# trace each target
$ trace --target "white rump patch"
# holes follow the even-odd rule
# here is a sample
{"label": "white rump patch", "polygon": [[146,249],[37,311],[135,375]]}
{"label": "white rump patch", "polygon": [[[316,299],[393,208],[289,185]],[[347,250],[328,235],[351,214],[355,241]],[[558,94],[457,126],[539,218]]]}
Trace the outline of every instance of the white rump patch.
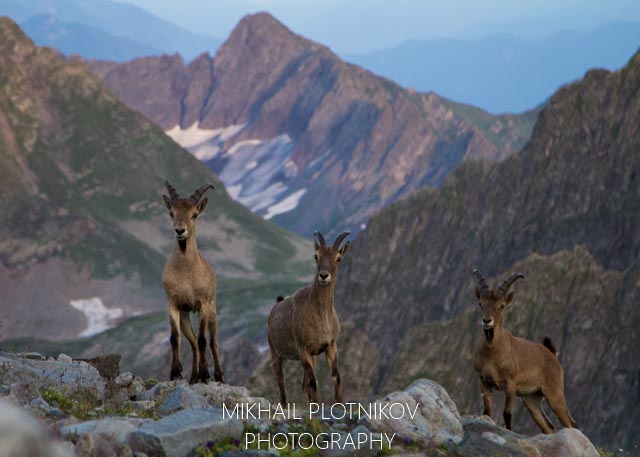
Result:
{"label": "white rump patch", "polygon": [[122,308],[109,308],[105,307],[102,301],[98,296],[90,299],[71,300],[70,305],[84,314],[88,322],[87,328],[78,335],[81,337],[86,337],[95,335],[112,327],[109,323],[112,320],[120,317],[124,314]]}

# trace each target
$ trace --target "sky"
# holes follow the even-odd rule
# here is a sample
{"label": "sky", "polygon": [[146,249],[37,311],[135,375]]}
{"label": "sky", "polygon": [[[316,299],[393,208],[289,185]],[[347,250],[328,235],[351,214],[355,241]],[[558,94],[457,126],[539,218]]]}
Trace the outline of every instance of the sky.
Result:
{"label": "sky", "polygon": [[345,55],[392,47],[404,41],[440,38],[477,38],[497,33],[509,32],[522,37],[541,37],[560,30],[588,30],[606,22],[621,21],[640,21],[640,0],[382,0],[117,0],[136,5],[196,33],[225,39],[242,16],[259,11],[268,11],[294,31],[328,46],[341,55]]}

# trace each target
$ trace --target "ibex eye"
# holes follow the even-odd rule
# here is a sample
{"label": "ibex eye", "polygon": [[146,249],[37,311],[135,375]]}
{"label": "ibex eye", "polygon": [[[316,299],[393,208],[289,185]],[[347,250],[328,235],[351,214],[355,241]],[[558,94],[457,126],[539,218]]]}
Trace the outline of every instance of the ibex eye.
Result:
{"label": "ibex eye", "polygon": [[317,253],[315,256],[314,254],[314,259],[317,260],[318,258]]}
{"label": "ibex eye", "polygon": [[338,263],[343,259],[341,257],[337,257],[336,260]]}
{"label": "ibex eye", "polygon": [[192,216],[193,219],[196,219],[198,215],[197,213],[194,213]]}
{"label": "ibex eye", "polygon": [[170,212],[170,217],[173,218],[174,216],[173,212]]}

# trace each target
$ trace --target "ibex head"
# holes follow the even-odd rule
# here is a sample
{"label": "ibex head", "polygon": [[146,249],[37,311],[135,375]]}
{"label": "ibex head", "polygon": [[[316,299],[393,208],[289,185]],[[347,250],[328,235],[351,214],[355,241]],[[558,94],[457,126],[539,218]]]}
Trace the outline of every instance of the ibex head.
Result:
{"label": "ibex head", "polygon": [[207,198],[201,198],[208,189],[214,189],[213,185],[209,184],[202,186],[198,189],[188,198],[183,198],[179,196],[175,188],[167,181],[165,183],[170,196],[163,195],[163,199],[171,217],[176,237],[179,241],[183,241],[189,238],[195,231],[195,226],[197,218],[204,210],[208,202]]}
{"label": "ibex head", "polygon": [[473,289],[482,313],[482,323],[486,338],[490,343],[493,339],[494,333],[494,328],[501,328],[503,321],[503,313],[507,306],[514,300],[515,292],[510,290],[514,283],[519,279],[524,278],[524,275],[518,273],[511,276],[500,285],[496,291],[489,288],[484,277],[480,271],[476,269],[472,272],[478,282],[478,286]]}
{"label": "ibex head", "polygon": [[337,237],[332,246],[327,245],[323,235],[320,232],[316,231],[313,236],[318,239],[314,241],[315,253],[315,257],[317,268],[317,280],[320,285],[329,285],[335,278],[337,274],[339,264],[348,251],[350,246],[350,241],[347,241],[341,248],[340,245],[345,238],[350,235],[350,232],[344,232]]}

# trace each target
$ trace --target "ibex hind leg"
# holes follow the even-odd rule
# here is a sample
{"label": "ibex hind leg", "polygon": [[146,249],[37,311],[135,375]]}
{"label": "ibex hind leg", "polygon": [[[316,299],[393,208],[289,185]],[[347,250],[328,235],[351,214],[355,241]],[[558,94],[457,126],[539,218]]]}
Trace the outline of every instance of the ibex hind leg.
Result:
{"label": "ibex hind leg", "polygon": [[207,360],[207,339],[206,337],[208,320],[208,316],[204,311],[199,314],[199,327],[197,343],[200,356],[198,368],[198,380],[203,383],[208,383],[210,377]]}
{"label": "ibex hind leg", "polygon": [[225,381],[224,374],[222,370],[219,358],[219,352],[217,338],[217,317],[215,313],[209,316],[209,320],[208,324],[209,328],[209,340],[210,348],[212,353],[214,364],[214,380],[217,382],[224,383]]}
{"label": "ibex hind leg", "polygon": [[543,396],[540,392],[535,394],[523,397],[523,402],[528,411],[543,433],[547,434],[552,433],[555,428],[544,412],[541,403]]}
{"label": "ibex hind leg", "polygon": [[571,417],[564,395],[560,394],[550,393],[545,392],[545,397],[550,407],[554,412],[563,426],[569,428],[577,428],[577,425],[574,419]]}
{"label": "ibex hind leg", "polygon": [[283,362],[283,358],[279,356],[271,349],[272,364],[272,368],[277,384],[279,391],[280,402],[282,406],[286,405],[286,394],[284,378]]}

